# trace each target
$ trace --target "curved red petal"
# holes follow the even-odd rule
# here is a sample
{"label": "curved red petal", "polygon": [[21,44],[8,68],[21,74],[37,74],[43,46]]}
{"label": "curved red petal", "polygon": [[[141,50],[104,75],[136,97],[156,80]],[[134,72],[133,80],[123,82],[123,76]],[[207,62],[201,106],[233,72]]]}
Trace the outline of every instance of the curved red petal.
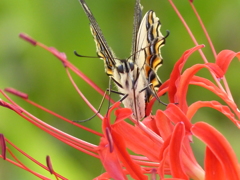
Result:
{"label": "curved red petal", "polygon": [[106,116],[103,120],[102,127],[103,132],[105,133],[105,137],[106,137],[106,133],[105,132],[107,131],[105,131],[107,127],[110,131],[111,127],[110,122],[110,118],[111,120],[110,115],[115,108],[119,107],[121,102],[117,102],[115,103],[114,103],[108,111]]}
{"label": "curved red petal", "polygon": [[148,179],[147,176],[144,175],[142,170],[140,166],[134,162],[127,151],[127,148],[124,142],[125,139],[121,136],[118,132],[112,131],[112,135],[114,143],[114,146],[119,159],[120,159],[124,166],[131,176],[135,179],[147,180]]}
{"label": "curved red petal", "polygon": [[190,133],[190,128],[191,130],[192,125],[188,119],[187,118],[183,111],[176,105],[172,103],[170,103],[167,107],[167,108],[164,112],[167,117],[168,117],[170,121],[174,122],[176,124],[180,122],[183,122],[185,126],[186,131]]}
{"label": "curved red petal", "polygon": [[156,117],[154,116],[149,116],[145,118],[142,122],[146,127],[150,129],[155,133],[160,136],[159,128],[158,127],[156,123]]}
{"label": "curved red petal", "polygon": [[187,179],[177,178],[164,178],[162,179],[160,180],[185,180]]}
{"label": "curved red petal", "polygon": [[115,112],[116,118],[115,122],[118,123],[116,122],[122,121],[131,116],[132,114],[132,110],[128,108],[119,108],[121,109],[117,109]]}
{"label": "curved red petal", "polygon": [[[236,180],[240,180],[240,169],[238,163],[237,158],[233,150],[228,142],[223,135],[218,132],[215,128],[203,122],[197,122],[192,128],[192,133],[197,137],[203,141],[212,152],[221,165],[225,175],[226,179]],[[214,172],[217,174],[216,177],[222,175],[222,172]],[[207,159],[208,162],[216,159]],[[206,170],[210,171],[210,168]],[[205,158],[209,158],[209,155],[208,157]]]}
{"label": "curved red petal", "polygon": [[228,50],[222,50],[217,56],[216,60],[216,64],[223,70],[224,74],[225,74],[229,66],[231,61],[232,61],[234,57],[237,57],[240,61],[240,52],[236,53],[234,51]]}
{"label": "curved red petal", "polygon": [[135,127],[124,121],[121,121],[121,122],[113,124],[111,129],[119,134],[120,134],[129,149],[138,154],[141,154],[147,157],[151,160],[156,161],[158,161],[158,155],[161,145],[163,145],[158,142],[154,141],[154,139],[150,137],[142,131],[137,127]]}
{"label": "curved red petal", "polygon": [[170,120],[169,119],[165,114],[165,111],[159,110],[156,113],[156,124],[159,131],[163,140],[165,140],[172,134],[174,127]]}
{"label": "curved red petal", "polygon": [[93,179],[94,180],[109,180],[111,178],[107,172],[104,173]]}
{"label": "curved red petal", "polygon": [[[194,76],[191,81],[191,85],[192,84],[196,85],[201,86],[213,92],[214,93],[227,103],[234,113],[240,118],[240,111],[238,111],[238,108],[234,101],[233,101],[230,99],[229,98],[225,92],[220,89],[214,84],[210,81],[204,78],[196,76]],[[238,121],[232,121],[237,125],[240,129],[240,122]]]}
{"label": "curved red petal", "polygon": [[110,152],[108,142],[105,138],[101,138],[101,141],[99,146],[98,153],[100,157],[102,163],[107,172],[111,178],[116,179],[122,180],[126,180],[127,178],[122,168],[122,165],[119,159],[118,155],[119,154],[115,152],[117,151]]}
{"label": "curved red petal", "polygon": [[169,83],[169,87],[168,94],[170,102],[172,102],[173,103],[178,101],[179,100],[175,99],[175,95],[177,91],[177,88],[182,69],[186,61],[191,54],[197,50],[204,47],[204,45],[199,45],[184,52],[180,59],[175,63],[174,67],[170,76]]}
{"label": "curved red petal", "polygon": [[169,167],[169,173],[168,173],[169,175],[171,171],[170,169],[168,160],[169,158],[168,154],[169,152],[169,146],[171,138],[171,136],[169,136],[164,142],[160,150],[159,157],[160,164],[159,165],[158,169],[158,173],[161,178],[164,178],[165,171],[166,167]]}
{"label": "curved red petal", "polygon": [[183,139],[185,135],[185,128],[184,123],[180,122],[181,123],[177,123],[174,129],[171,139],[169,147],[170,166],[171,168],[172,176],[176,178],[182,178],[187,180],[188,178],[183,169],[182,158],[181,160],[182,145]]}
{"label": "curved red petal", "polygon": [[211,63],[206,63],[208,64],[198,64],[194,65],[186,70],[185,71],[181,77],[180,82],[178,88],[177,95],[179,102],[178,101],[180,109],[184,112],[187,112],[187,108],[188,108],[186,100],[186,96],[189,84],[192,78],[199,70],[203,68],[207,68],[208,70],[213,72],[218,77],[222,77],[223,75],[223,73],[221,69],[215,64]]}
{"label": "curved red petal", "polygon": [[189,106],[187,114],[188,119],[191,120],[191,119],[198,109],[202,108],[203,107],[209,107],[215,109],[219,111],[227,117],[235,124],[239,124],[239,122],[235,117],[235,116],[231,111],[229,107],[221,104],[217,101],[198,101],[194,103]]}
{"label": "curved red petal", "polygon": [[[224,170],[222,166],[219,162],[217,158],[211,150],[207,147],[206,150],[205,160],[204,164],[205,168],[205,180],[211,180],[215,179],[220,180],[224,180],[229,179],[225,177]],[[216,173],[217,172],[219,173]]]}

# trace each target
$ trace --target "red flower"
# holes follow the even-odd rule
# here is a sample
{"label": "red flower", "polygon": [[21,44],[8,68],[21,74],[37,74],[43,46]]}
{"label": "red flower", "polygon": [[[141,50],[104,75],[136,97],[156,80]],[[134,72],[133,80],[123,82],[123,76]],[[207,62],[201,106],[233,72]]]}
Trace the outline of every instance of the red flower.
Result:
{"label": "red flower", "polygon": [[[168,93],[169,103],[165,110],[157,110],[156,115],[149,115],[142,121],[136,121],[131,118],[132,110],[125,108],[121,108],[121,102],[114,103],[108,96],[106,97],[113,104],[105,116],[97,114],[102,121],[102,133],[97,132],[84,126],[84,124],[78,124],[67,119],[29,100],[27,95],[11,88],[6,88],[5,91],[11,93],[20,97],[26,101],[65,121],[73,124],[100,137],[100,143],[96,145],[90,143],[76,138],[53,127],[37,118],[21,107],[8,97],[4,91],[0,91],[9,102],[0,100],[0,105],[4,107],[12,110],[31,123],[45,131],[49,134],[72,147],[99,159],[102,163],[106,172],[94,179],[108,179],[112,178],[121,180],[128,179],[129,174],[132,178],[142,180],[147,179],[149,174],[153,179],[157,179],[157,174],[161,179],[184,180],[193,179],[198,180],[227,179],[236,180],[240,180],[240,172],[238,160],[233,150],[225,137],[212,126],[205,122],[192,122],[193,115],[201,108],[204,107],[215,109],[224,115],[238,127],[240,127],[239,121],[240,113],[229,90],[226,80],[224,76],[230,63],[234,57],[240,58],[240,54],[229,50],[224,50],[217,54],[199,16],[191,1],[189,1],[200,22],[209,41],[215,57],[215,63],[209,63],[201,50],[204,46],[198,44],[184,20],[172,2],[173,1],[169,1],[183,22],[196,45],[196,46],[184,52],[175,65],[168,80],[159,89],[158,96]],[[60,53],[56,49],[47,47],[22,33],[20,37],[35,46],[41,46],[50,52],[62,62],[71,81],[76,90],[92,110],[96,113],[97,111],[88,101],[72,79],[69,69],[71,70],[93,87],[98,92],[103,95],[104,91],[97,87],[94,83],[72,64],[67,59],[64,53]],[[21,153],[28,158],[51,173],[55,175],[56,179],[67,179],[54,171],[49,155],[47,158],[46,166],[42,165],[17,147],[2,135],[0,137],[0,144],[2,148],[2,158],[20,167],[42,179],[49,179],[24,166],[7,147],[12,146]],[[205,101],[197,101],[188,105],[187,96],[189,85],[196,85],[212,92],[224,101],[226,106],[215,100]],[[206,145],[206,149],[203,167],[198,163],[193,152],[191,145],[194,136],[199,139]],[[201,64],[196,64],[183,71],[183,68],[189,57],[198,50],[205,63]],[[204,68],[207,69],[214,79],[215,83],[205,78],[195,75],[199,70]],[[153,99],[147,105],[146,114],[150,114],[155,99]],[[8,158],[7,150],[14,159],[14,161]],[[171,175],[170,179],[164,175]],[[131,123],[127,122],[126,119],[130,119]],[[223,81],[224,86],[219,82]],[[113,112],[115,119],[112,119]]]}

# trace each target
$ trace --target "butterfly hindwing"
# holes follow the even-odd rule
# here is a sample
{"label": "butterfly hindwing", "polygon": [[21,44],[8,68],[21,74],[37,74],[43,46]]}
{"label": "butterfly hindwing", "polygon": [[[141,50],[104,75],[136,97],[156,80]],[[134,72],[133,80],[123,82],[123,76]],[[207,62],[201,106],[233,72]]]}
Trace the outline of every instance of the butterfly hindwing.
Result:
{"label": "butterfly hindwing", "polygon": [[[136,47],[138,55],[137,55],[135,60],[134,61],[137,65],[139,67],[143,70],[147,79],[148,83],[152,85],[151,87],[150,85],[152,92],[157,92],[161,84],[161,82],[157,74],[158,67],[159,68],[162,64],[163,60],[160,49],[165,43],[165,38],[160,31],[161,24],[159,19],[156,15],[154,11],[148,11],[143,18],[140,25],[136,41]],[[149,93],[146,98],[148,102],[152,97],[151,93]]]}

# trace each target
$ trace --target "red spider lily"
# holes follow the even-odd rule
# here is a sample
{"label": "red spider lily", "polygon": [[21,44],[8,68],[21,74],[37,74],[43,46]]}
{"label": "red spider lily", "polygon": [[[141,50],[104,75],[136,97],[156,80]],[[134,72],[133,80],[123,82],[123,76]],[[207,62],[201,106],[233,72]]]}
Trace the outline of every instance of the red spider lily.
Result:
{"label": "red spider lily", "polygon": [[[37,118],[14,102],[4,91],[0,91],[4,95],[8,102],[0,100],[0,105],[4,107],[12,110],[28,121],[59,140],[76,149],[99,159],[107,171],[95,179],[128,179],[129,174],[132,178],[141,180],[148,179],[148,174],[153,179],[157,179],[157,174],[161,179],[184,180],[190,179],[199,180],[211,180],[215,179],[222,180],[228,179],[235,180],[240,180],[240,170],[236,155],[225,137],[212,126],[204,122],[193,123],[191,120],[196,112],[203,107],[209,107],[218,110],[230,120],[238,127],[240,127],[240,113],[233,99],[224,76],[231,61],[236,57],[240,60],[240,53],[236,53],[230,50],[224,50],[217,54],[191,0],[190,3],[199,20],[208,39],[215,58],[215,62],[209,63],[201,50],[204,46],[198,44],[184,20],[172,2],[173,1],[169,1],[187,29],[196,46],[186,51],[185,51],[175,65],[168,80],[160,88],[158,94],[160,96],[165,93],[168,93],[169,103],[165,110],[158,110],[155,115],[149,115],[142,121],[136,121],[130,118],[132,113],[130,109],[120,107],[120,102],[115,103],[107,96],[112,105],[107,114],[103,116],[98,113],[98,117],[102,120],[102,133],[97,132],[84,126],[84,124],[78,124],[59,115],[29,100],[28,95],[11,88],[6,88],[5,91],[11,93],[57,117],[65,121],[73,124],[100,137],[99,145],[95,145],[72,136],[53,127]],[[44,45],[24,34],[20,34],[20,37],[35,46],[39,46],[45,49],[54,55],[62,62],[73,85],[79,94],[93,111],[97,114],[97,111],[85,97],[73,80],[68,70],[71,70],[93,87],[99,94],[104,95],[104,92],[88,78],[78,69],[68,61],[64,53],[61,53],[55,49]],[[56,179],[67,179],[54,171],[49,155],[47,158],[46,166],[41,164],[17,147],[1,134],[0,141],[2,149],[2,158],[42,179],[49,179],[34,171],[27,167],[10,151],[9,146],[11,146],[28,158],[54,175]],[[209,90],[221,98],[227,104],[224,105],[219,102],[214,100],[208,101],[198,101],[188,105],[187,98],[188,87],[193,84]],[[201,167],[195,158],[191,145],[193,136],[201,140],[206,146],[206,151],[204,159],[204,167]],[[204,61],[204,64],[196,64],[183,71],[183,67],[191,54],[196,53],[198,50]],[[207,69],[214,79],[215,83],[203,77],[196,76],[196,73],[203,68]],[[150,114],[155,98],[147,105],[146,114]],[[110,115],[115,113],[115,119],[113,123]],[[5,152],[10,154],[14,160],[9,159]],[[125,121],[127,118],[131,120],[132,124]],[[223,80],[223,85],[219,82]],[[171,178],[166,177],[171,174]]]}

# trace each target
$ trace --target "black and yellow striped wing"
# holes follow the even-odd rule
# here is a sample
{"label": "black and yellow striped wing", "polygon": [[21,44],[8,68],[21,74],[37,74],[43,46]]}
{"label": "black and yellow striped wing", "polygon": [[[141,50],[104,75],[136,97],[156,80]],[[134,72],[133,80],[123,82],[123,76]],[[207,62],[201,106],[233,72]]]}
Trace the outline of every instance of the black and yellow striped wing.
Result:
{"label": "black and yellow striped wing", "polygon": [[[143,18],[137,32],[137,38],[136,38],[134,43],[132,43],[136,46],[132,49],[134,49],[136,54],[133,60],[142,71],[143,71],[148,82],[148,83],[152,85],[150,86],[152,90],[153,91],[157,92],[161,84],[162,84],[159,77],[158,78],[157,72],[158,68],[162,65],[163,61],[161,54],[160,48],[165,44],[165,38],[160,31],[161,24],[159,19],[156,15],[154,11],[148,11]],[[146,99],[146,101],[150,101],[152,97],[152,93],[148,93]]]}
{"label": "black and yellow striped wing", "polygon": [[116,66],[116,63],[114,59],[113,53],[110,49],[101,31],[101,30],[96,21],[90,10],[86,4],[84,0],[79,0],[90,22],[90,28],[96,44],[97,54],[103,61],[104,59],[105,69],[105,73],[106,71],[107,75],[112,76],[113,74],[113,70]]}

